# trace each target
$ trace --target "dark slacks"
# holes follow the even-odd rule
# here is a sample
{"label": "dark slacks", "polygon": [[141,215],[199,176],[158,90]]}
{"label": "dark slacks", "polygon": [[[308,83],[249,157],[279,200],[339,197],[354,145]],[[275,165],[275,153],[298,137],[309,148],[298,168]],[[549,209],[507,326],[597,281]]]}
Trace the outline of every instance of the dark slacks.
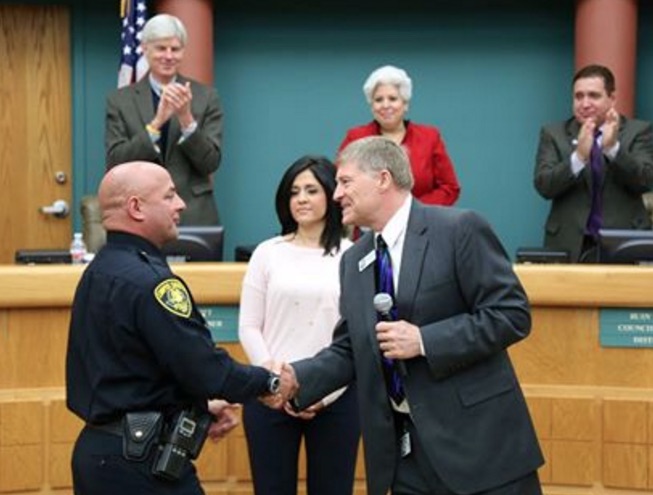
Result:
{"label": "dark slacks", "polygon": [[321,411],[311,420],[296,419],[281,411],[274,411],[255,401],[245,403],[243,411],[243,422],[247,440],[255,495],[297,495],[299,449],[303,437],[305,444],[307,467],[307,495],[348,495],[352,493],[360,431],[356,392],[352,384],[338,400]]}
{"label": "dark slacks", "polygon": [[[392,490],[392,495],[457,495],[456,492],[450,490],[443,482],[427,461],[425,452],[417,436],[416,428],[410,420],[404,423],[410,433],[412,453],[406,457],[398,459]],[[499,487],[473,494],[474,495],[542,495],[539,479],[536,471],[522,478]]]}
{"label": "dark slacks", "polygon": [[127,461],[122,455],[122,438],[113,434],[86,427],[82,431],[75,444],[72,459],[73,486],[75,495],[201,495],[205,494],[196,475],[194,466],[190,463],[179,481],[167,481],[156,478],[151,474],[152,455],[142,462]]}

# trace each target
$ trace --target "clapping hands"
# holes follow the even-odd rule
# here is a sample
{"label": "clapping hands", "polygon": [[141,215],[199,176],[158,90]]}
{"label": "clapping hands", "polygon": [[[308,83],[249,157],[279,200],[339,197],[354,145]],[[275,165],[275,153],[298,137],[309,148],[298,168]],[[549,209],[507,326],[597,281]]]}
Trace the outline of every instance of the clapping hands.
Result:
{"label": "clapping hands", "polygon": [[189,81],[184,84],[174,82],[164,86],[156,113],[155,117],[150,125],[159,130],[173,115],[177,115],[182,128],[186,128],[193,120],[191,111],[192,94]]}
{"label": "clapping hands", "polygon": [[[576,151],[580,160],[586,163],[589,161],[592,147],[597,129],[597,122],[593,119],[587,119],[582,125],[578,136]],[[619,122],[619,114],[615,108],[612,108],[607,111],[602,127],[602,150],[608,150],[614,147],[618,140]]]}

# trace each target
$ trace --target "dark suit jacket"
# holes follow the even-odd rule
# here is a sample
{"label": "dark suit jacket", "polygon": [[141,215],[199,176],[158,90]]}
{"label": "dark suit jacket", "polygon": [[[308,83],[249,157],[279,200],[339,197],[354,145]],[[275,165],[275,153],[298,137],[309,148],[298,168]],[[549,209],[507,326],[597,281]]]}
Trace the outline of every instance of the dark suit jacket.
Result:
{"label": "dark suit jacket", "polygon": [[[430,463],[449,487],[460,494],[474,493],[498,486],[534,471],[543,461],[525,401],[506,349],[528,335],[531,323],[527,298],[499,241],[487,223],[473,212],[422,204],[413,199],[405,240],[397,297],[399,317],[420,327],[426,355],[405,361],[407,372],[404,383],[412,417]],[[342,318],[336,329],[333,344],[312,358],[293,363],[300,383],[298,402],[301,408],[311,404],[327,393],[353,380],[357,381],[369,495],[385,495],[391,486],[397,453],[393,415],[385,388],[375,326],[377,319],[372,303],[375,290],[373,262],[361,270],[360,260],[373,249],[373,234],[368,232],[344,254],[340,265]]]}
{"label": "dark suit jacket", "polygon": [[[570,162],[580,127],[578,122],[573,118],[566,121],[546,126],[541,129],[534,175],[534,186],[541,196],[551,200],[551,209],[545,225],[544,243],[547,247],[569,251],[572,261],[578,261],[585,229],[591,206],[591,173],[588,166],[576,177],[571,173]],[[603,228],[640,229],[651,229],[651,221],[642,201],[642,194],[650,189],[653,184],[653,132],[650,123],[621,117],[619,133],[620,150],[612,162],[604,156],[603,207]]]}
{"label": "dark suit jacket", "polygon": [[146,160],[161,164],[169,171],[180,195],[187,206],[180,219],[183,225],[213,225],[219,222],[217,208],[213,195],[212,173],[218,169],[221,159],[222,109],[216,90],[178,75],[177,81],[183,84],[190,80],[192,95],[191,111],[198,124],[197,130],[179,145],[181,130],[178,120],[173,116],[169,122],[166,150],[160,153],[155,149],[145,128],[155,115],[155,111],[149,78],[145,77],[139,82],[112,92],[107,100],[105,139],[107,168],[129,161]]}

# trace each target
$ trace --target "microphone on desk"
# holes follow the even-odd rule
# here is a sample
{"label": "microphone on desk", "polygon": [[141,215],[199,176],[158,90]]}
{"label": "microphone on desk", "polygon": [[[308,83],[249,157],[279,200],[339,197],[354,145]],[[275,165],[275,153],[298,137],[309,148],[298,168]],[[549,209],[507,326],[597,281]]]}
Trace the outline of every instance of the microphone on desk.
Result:
{"label": "microphone on desk", "polygon": [[[382,321],[390,322],[395,321],[391,313],[392,308],[394,303],[393,298],[390,294],[383,292],[375,294],[373,301],[374,307],[379,316]],[[406,366],[403,360],[399,359],[393,359],[401,376],[407,376],[407,371]]]}

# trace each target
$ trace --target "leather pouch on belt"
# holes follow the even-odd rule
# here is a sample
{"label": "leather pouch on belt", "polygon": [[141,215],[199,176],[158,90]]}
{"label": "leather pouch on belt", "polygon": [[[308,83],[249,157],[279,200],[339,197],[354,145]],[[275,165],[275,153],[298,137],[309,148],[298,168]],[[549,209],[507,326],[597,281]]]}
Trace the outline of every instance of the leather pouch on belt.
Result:
{"label": "leather pouch on belt", "polygon": [[126,413],[123,422],[124,433],[123,438],[123,455],[125,459],[135,461],[143,461],[149,454],[152,447],[158,443],[159,438],[162,427],[162,412],[150,411],[138,412]]}

